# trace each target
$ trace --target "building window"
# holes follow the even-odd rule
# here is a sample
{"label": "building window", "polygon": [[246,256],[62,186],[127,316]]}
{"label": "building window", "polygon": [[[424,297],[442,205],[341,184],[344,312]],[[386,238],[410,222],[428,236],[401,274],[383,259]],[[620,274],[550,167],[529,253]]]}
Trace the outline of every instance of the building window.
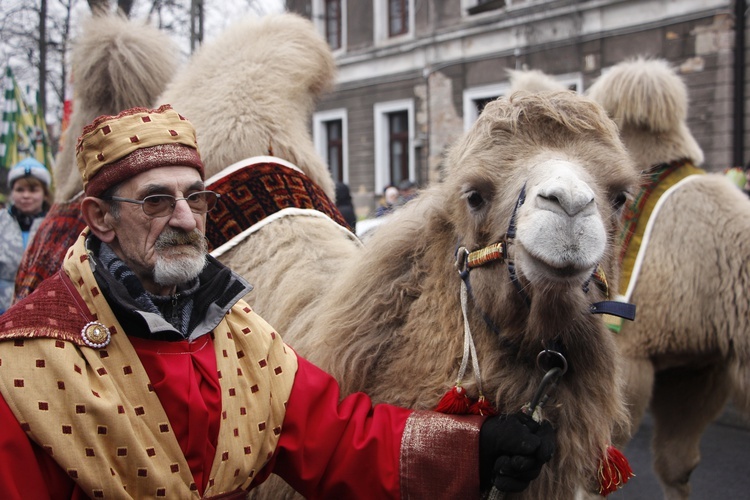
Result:
{"label": "building window", "polygon": [[332,50],[340,49],[342,46],[341,27],[342,29],[341,14],[341,0],[325,0],[324,9],[325,7],[325,36],[328,43]]}
{"label": "building window", "polygon": [[[486,105],[491,101],[507,94],[510,90],[510,82],[476,87],[465,89],[463,93],[464,126],[464,130],[468,130],[477,119]],[[571,74],[555,75],[551,75],[562,87],[579,93],[583,93],[583,78],[581,73],[569,73]]]}
{"label": "building window", "polygon": [[327,135],[327,157],[329,169],[334,180],[343,182],[343,147],[342,124],[342,120],[333,120],[325,122],[325,126]]}
{"label": "building window", "polygon": [[387,185],[396,185],[405,179],[416,181],[415,161],[413,141],[414,137],[414,104],[412,99],[402,100],[376,104],[374,109],[375,129],[375,192],[381,192]]}
{"label": "building window", "polygon": [[311,0],[311,18],[316,27],[316,29],[327,42],[332,51],[336,51],[343,52],[347,43],[346,36],[346,28],[347,4],[345,0]]}
{"label": "building window", "polygon": [[499,9],[503,8],[506,4],[506,0],[476,0],[471,7],[468,8],[468,13],[472,15]]}
{"label": "building window", "polygon": [[397,185],[400,181],[409,179],[409,138],[408,115],[408,111],[400,111],[388,114],[389,134],[389,151],[390,175],[389,184]]}
{"label": "building window", "polygon": [[477,119],[486,105],[491,101],[496,99],[504,95],[509,91],[510,85],[507,83],[470,88],[463,91],[463,101],[464,129],[468,130]]}
{"label": "building window", "polygon": [[483,110],[486,105],[490,102],[498,98],[500,96],[492,96],[488,97],[484,97],[472,100],[475,108],[476,108],[476,115],[479,116]]}
{"label": "building window", "polygon": [[414,10],[415,0],[373,0],[373,14],[374,42],[376,46],[400,43],[409,39],[413,39],[415,35],[414,31],[415,21]]}
{"label": "building window", "polygon": [[409,29],[409,0],[388,0],[388,15],[389,35],[391,37],[408,33]]}
{"label": "building window", "polygon": [[313,138],[316,150],[327,164],[334,181],[349,183],[348,166],[348,152],[347,113],[346,109],[337,109],[315,113],[313,117]]}

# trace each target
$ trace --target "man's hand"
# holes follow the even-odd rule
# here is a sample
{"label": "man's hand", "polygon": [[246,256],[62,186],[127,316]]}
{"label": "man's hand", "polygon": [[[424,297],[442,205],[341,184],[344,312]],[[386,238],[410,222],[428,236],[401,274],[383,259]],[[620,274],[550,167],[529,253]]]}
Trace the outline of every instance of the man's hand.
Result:
{"label": "man's hand", "polygon": [[482,487],[495,486],[500,492],[519,492],[525,489],[539,474],[543,465],[551,459],[555,449],[555,431],[547,420],[539,424],[526,414],[520,412],[488,418],[481,427],[479,440],[480,454],[480,479]]}

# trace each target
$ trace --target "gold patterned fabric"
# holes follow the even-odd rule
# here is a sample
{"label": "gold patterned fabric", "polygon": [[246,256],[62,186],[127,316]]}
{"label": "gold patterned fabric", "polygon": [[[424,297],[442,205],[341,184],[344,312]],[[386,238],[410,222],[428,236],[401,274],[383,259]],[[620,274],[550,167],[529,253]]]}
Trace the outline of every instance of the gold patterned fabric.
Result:
{"label": "gold patterned fabric", "polygon": [[83,181],[84,190],[88,196],[98,196],[108,188],[151,168],[166,166],[186,166],[196,168],[203,179],[204,169],[198,150],[195,130],[190,122],[172,109],[170,105],[166,104],[156,109],[136,108],[126,110],[115,116],[100,115],[92,124],[85,127],[76,147],[76,155],[78,168]]}
{"label": "gold patterned fabric", "polygon": [[[82,329],[92,317],[111,331],[111,342],[103,348],[92,348],[56,337],[46,328],[37,332],[19,329],[15,338],[13,328],[7,325],[0,346],[0,391],[27,435],[50,455],[90,498],[199,498],[198,489],[162,406],[134,349],[98,288],[89,266],[83,242],[88,232],[84,231],[65,259],[64,270],[70,279],[71,299],[58,297],[69,313],[79,315]],[[222,417],[216,452],[205,497],[218,496],[249,488],[252,479],[268,460],[277,444],[297,365],[296,357],[269,325],[253,312],[245,302],[239,301],[229,312],[212,334],[222,398]]]}

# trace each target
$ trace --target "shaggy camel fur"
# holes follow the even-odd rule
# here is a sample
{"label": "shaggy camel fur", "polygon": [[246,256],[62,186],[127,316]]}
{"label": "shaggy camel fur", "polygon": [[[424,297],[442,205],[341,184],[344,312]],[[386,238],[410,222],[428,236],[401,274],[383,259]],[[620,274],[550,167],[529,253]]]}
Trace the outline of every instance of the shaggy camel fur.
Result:
{"label": "shaggy camel fur", "polygon": [[25,253],[16,278],[16,301],[32,293],[39,283],[59,270],[65,253],[75,240],[85,224],[80,214],[80,202],[83,186],[76,165],[75,152],[77,140],[84,127],[102,114],[116,114],[125,109],[137,106],[149,106],[164,89],[176,70],[180,51],[169,36],[153,27],[117,16],[93,16],[84,21],[81,34],[74,42],[72,49],[72,79],[74,83],[73,110],[61,149],[52,168],[55,187],[55,202],[38,230],[39,237],[32,241]]}
{"label": "shaggy camel fur", "polygon": [[[667,499],[686,499],[690,492],[689,478],[700,459],[699,443],[706,426],[718,416],[731,396],[739,410],[750,417],[750,210],[750,201],[723,176],[711,174],[692,178],[665,201],[655,221],[641,271],[630,298],[638,307],[638,321],[625,325],[617,338],[625,362],[626,394],[635,430],[649,404],[654,420],[653,452],[655,469]],[[616,65],[589,89],[589,95],[604,107],[620,128],[623,141],[641,171],[646,173],[655,166],[681,160],[698,165],[703,162],[703,154],[686,125],[688,103],[686,86],[665,61],[639,58]]]}

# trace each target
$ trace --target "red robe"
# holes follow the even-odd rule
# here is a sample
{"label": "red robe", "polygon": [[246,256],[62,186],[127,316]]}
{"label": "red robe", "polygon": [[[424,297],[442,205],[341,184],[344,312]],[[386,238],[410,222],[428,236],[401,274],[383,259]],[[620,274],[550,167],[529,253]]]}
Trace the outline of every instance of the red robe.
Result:
{"label": "red robe", "polygon": [[[478,497],[478,431],[481,420],[477,417],[452,417],[408,410],[388,405],[373,406],[364,394],[353,394],[340,401],[338,384],[333,378],[301,358],[288,404],[280,440],[271,461],[256,477],[256,485],[273,473],[278,474],[308,498],[399,498],[403,496]],[[131,339],[173,427],[200,491],[205,490],[215,451],[221,416],[221,404],[215,359],[210,337],[206,335],[194,342],[162,342]],[[6,402],[0,397],[0,489],[5,499],[77,499],[86,497],[53,459],[28,439]]]}

